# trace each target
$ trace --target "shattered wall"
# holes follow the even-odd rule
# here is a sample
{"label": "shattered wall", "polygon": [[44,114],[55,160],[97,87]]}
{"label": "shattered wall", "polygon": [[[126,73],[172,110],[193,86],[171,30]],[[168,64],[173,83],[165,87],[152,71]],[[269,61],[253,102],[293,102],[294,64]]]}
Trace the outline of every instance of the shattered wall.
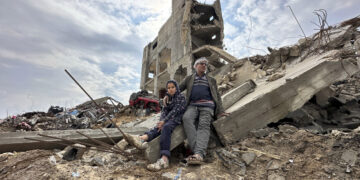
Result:
{"label": "shattered wall", "polygon": [[145,47],[143,53],[142,68],[140,88],[152,92],[158,96],[160,91],[164,88],[167,80],[174,79],[179,82],[194,72],[192,66],[195,59],[204,56],[209,59],[209,69],[214,69],[222,67],[225,63],[219,59],[224,57],[216,51],[221,51],[223,47],[224,30],[221,9],[220,0],[215,1],[212,5],[200,3],[194,0],[172,0],[172,13],[170,17],[160,30],[157,37]]}

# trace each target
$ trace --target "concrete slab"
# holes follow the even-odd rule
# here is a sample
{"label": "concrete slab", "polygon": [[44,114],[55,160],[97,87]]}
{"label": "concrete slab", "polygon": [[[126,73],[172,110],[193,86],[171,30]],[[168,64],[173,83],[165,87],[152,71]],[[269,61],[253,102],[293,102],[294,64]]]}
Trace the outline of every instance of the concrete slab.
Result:
{"label": "concrete slab", "polygon": [[[160,136],[154,139],[148,144],[149,146],[145,151],[145,156],[150,162],[151,163],[155,162],[156,160],[160,158]],[[179,145],[184,142],[186,136],[182,125],[179,125],[179,126],[175,128],[173,132],[171,137],[171,141],[170,150],[172,150]]]}
{"label": "concrete slab", "polygon": [[284,77],[272,82],[264,82],[263,84],[259,84],[255,91],[246,96],[225,111],[232,114],[228,117],[219,119],[213,123],[214,126],[223,144],[230,144],[239,140],[247,134],[250,130],[264,127],[271,122],[275,122],[283,118],[289,113],[303,106],[311,97],[322,89],[337,81],[342,80],[360,70],[353,64],[347,61],[341,61],[334,55],[339,51],[329,51],[329,52],[313,57],[309,57],[297,65],[286,70],[288,72]]}
{"label": "concrete slab", "polygon": [[254,91],[254,89],[256,86],[255,82],[251,80],[249,80],[244,83],[236,88],[235,88],[222,96],[223,108],[226,109],[238,101],[243,97],[248,94]]}
{"label": "concrete slab", "polygon": [[[6,152],[19,151],[25,151],[35,149],[53,149],[57,148],[62,150],[65,146],[49,142],[67,143],[61,140],[60,140],[39,136],[36,134],[43,134],[51,136],[84,142],[93,143],[83,136],[75,132],[77,131],[90,136],[93,138],[111,144],[110,140],[98,129],[80,129],[76,130],[55,130],[43,131],[13,132],[0,133],[0,153]],[[115,128],[102,129],[116,142],[120,141],[122,138],[122,134]],[[145,132],[148,128],[136,127],[130,128],[125,128],[121,129],[126,133],[135,134],[141,134]],[[25,138],[32,138],[46,141],[50,143],[41,142],[24,139]]]}

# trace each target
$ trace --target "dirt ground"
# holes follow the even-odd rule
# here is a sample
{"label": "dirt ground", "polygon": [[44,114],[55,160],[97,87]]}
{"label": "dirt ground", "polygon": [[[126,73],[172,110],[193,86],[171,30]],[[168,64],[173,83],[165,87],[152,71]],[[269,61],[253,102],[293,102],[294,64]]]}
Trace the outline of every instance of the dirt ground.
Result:
{"label": "dirt ground", "polygon": [[227,147],[217,147],[209,150],[209,155],[204,165],[198,166],[187,166],[180,162],[184,156],[182,148],[178,148],[173,151],[170,168],[157,172],[153,172],[146,170],[147,163],[141,151],[136,150],[131,147],[127,147],[127,151],[132,151],[134,155],[126,156],[90,150],[85,152],[81,159],[70,161],[63,160],[59,155],[59,150],[35,150],[24,152],[17,152],[0,154],[0,179],[119,179],[177,179],[219,179],[315,179],[360,179],[360,164],[359,160],[360,154],[360,128],[356,129],[351,132],[341,132],[335,130],[328,134],[321,135],[308,132],[285,124],[261,139],[251,135],[238,143]]}

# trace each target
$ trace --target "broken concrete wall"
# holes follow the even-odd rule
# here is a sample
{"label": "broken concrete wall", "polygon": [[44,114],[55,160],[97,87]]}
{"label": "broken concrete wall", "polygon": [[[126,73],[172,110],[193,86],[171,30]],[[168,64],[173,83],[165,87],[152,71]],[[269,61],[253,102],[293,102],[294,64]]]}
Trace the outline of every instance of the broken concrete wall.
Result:
{"label": "broken concrete wall", "polygon": [[[192,66],[194,59],[204,56],[210,60],[210,66],[217,67],[221,67],[225,64],[219,60],[221,56],[228,61],[234,61],[235,58],[221,50],[223,47],[223,40],[224,36],[223,29],[223,21],[221,11],[220,0],[215,1],[213,5],[203,4],[193,0],[183,0],[177,1],[173,0],[172,5],[172,14],[168,21],[163,25],[154,41],[148,44],[144,49],[141,78],[141,82],[140,89],[152,92],[156,95],[159,95],[159,91],[164,88],[167,80],[174,79],[181,82],[186,76],[192,74],[193,70]],[[195,53],[192,51],[204,45],[212,45]]]}
{"label": "broken concrete wall", "polygon": [[346,61],[342,62],[334,56],[340,51],[331,51],[318,56],[311,57],[296,66],[287,70],[288,73],[282,78],[272,82],[268,82],[258,85],[254,92],[249,94],[229,108],[227,112],[232,113],[229,117],[215,121],[213,124],[219,136],[224,144],[227,144],[235,142],[245,136],[250,130],[254,129],[261,128],[272,122],[275,122],[283,118],[289,113],[303,106],[311,97],[322,89],[327,87],[336,81],[343,79],[359,70],[355,65]]}

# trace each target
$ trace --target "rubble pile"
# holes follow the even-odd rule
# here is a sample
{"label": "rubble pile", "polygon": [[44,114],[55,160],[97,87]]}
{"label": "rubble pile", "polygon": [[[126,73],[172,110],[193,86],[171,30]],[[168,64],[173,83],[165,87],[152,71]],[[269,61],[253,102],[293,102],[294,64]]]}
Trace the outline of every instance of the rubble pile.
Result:
{"label": "rubble pile", "polygon": [[360,136],[358,128],[347,133],[341,132],[337,130],[332,130],[330,134],[321,135],[302,130],[290,125],[281,125],[274,128],[266,128],[252,132],[249,136],[240,143],[216,150],[216,154],[223,170],[235,176],[247,179],[355,179],[360,177],[360,164],[359,157],[360,153],[358,150],[360,146],[359,140]]}
{"label": "rubble pile", "polygon": [[360,126],[360,93],[359,95],[360,87],[360,75],[359,73],[343,81],[336,82],[328,88],[321,91],[301,108],[293,112],[289,113],[287,117],[274,124],[290,124],[300,128],[305,129],[314,133],[319,133],[321,134],[328,133],[335,129],[345,131],[350,131]]}
{"label": "rubble pile", "polygon": [[79,105],[74,108],[67,108],[56,106],[51,106],[47,112],[28,112],[21,115],[14,116],[7,118],[1,122],[0,126],[3,131],[13,131],[17,130],[30,131],[53,130],[82,129],[101,127],[113,127],[112,122],[108,119],[110,118],[116,121],[116,123],[121,123],[122,120],[131,121],[137,119],[137,113],[131,113],[131,111],[136,112],[139,110],[144,110],[139,105],[131,107],[129,105],[125,106],[121,103],[110,97],[104,97],[94,100],[97,105],[95,105],[92,101],[88,101]]}
{"label": "rubble pile", "polygon": [[177,177],[183,179],[201,179],[205,177],[212,177],[216,179],[343,179],[357,179],[360,175],[359,147],[360,149],[360,128],[347,132],[333,130],[327,134],[317,134],[289,125],[280,125],[272,128],[265,128],[253,131],[242,141],[226,147],[213,147],[209,148],[205,164],[201,166],[186,166],[180,160],[187,155],[183,150],[183,146],[176,148],[172,153],[171,164],[169,168],[158,172],[151,172],[146,169],[147,162],[140,151],[120,141],[117,145],[132,155],[124,155],[91,150],[81,151],[68,147],[63,150],[35,150],[24,152],[17,152],[0,154],[0,179],[17,179],[26,174],[37,179],[68,179],[72,178],[89,179],[173,179]]}
{"label": "rubble pile", "polygon": [[357,59],[359,59],[360,47],[360,33],[359,29],[360,17],[356,17],[338,25],[329,27],[323,30],[324,31],[322,36],[319,35],[319,32],[309,37],[301,39],[295,44],[291,46],[287,46],[276,49],[268,47],[269,54],[261,56],[262,55],[257,55],[240,59],[232,64],[227,64],[226,70],[225,72],[216,74],[219,86],[220,93],[223,94],[238,86],[249,78],[260,82],[264,80],[269,81],[274,81],[283,77],[287,73],[286,69],[295,65],[309,57],[319,55],[327,51],[336,50],[341,50],[336,56],[340,57],[343,61],[348,61],[358,65]]}

